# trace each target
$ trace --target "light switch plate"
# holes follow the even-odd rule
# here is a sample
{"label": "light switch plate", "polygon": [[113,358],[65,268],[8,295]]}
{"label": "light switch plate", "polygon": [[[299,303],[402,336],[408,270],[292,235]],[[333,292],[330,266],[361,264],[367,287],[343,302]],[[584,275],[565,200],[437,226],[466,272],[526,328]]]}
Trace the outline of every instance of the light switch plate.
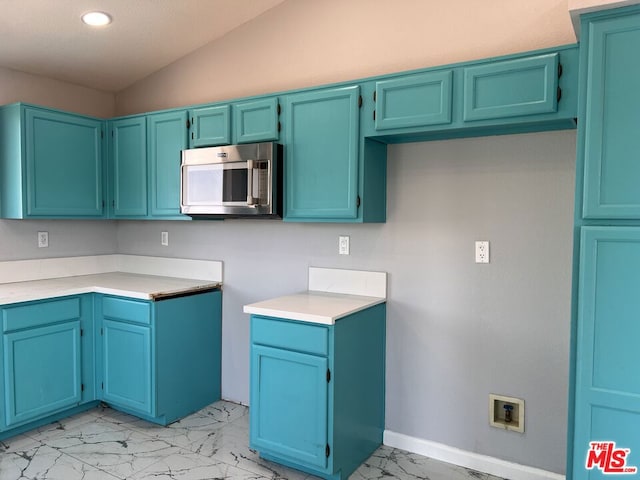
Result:
{"label": "light switch plate", "polygon": [[163,231],[162,233],[161,231],[161,245],[164,246],[168,246],[169,244],[169,240],[168,233],[167,231]]}

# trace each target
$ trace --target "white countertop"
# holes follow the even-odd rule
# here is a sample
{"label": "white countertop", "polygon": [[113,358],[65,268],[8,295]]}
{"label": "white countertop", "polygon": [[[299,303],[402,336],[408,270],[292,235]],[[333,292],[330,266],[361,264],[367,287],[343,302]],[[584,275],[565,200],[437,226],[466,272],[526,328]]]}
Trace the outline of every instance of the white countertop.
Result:
{"label": "white countertop", "polygon": [[254,314],[331,325],[341,318],[351,314],[378,304],[386,302],[386,298],[314,291],[309,291],[275,298],[243,306],[244,312]]}
{"label": "white countertop", "polygon": [[0,305],[86,293],[100,293],[149,300],[201,290],[219,287],[221,282],[210,280],[201,280],[118,272],[104,273],[8,283],[0,284]]}

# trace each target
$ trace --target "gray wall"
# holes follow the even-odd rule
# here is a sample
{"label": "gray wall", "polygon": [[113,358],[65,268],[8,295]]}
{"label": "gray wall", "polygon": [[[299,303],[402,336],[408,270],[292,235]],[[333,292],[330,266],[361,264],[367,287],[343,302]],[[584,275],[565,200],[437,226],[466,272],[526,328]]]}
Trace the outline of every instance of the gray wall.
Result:
{"label": "gray wall", "polygon": [[[101,220],[94,221],[84,220],[0,220],[0,261],[55,257],[109,254],[117,252],[117,222]],[[49,248],[38,248],[37,231],[49,231]]]}
{"label": "gray wall", "polygon": [[[575,131],[564,131],[389,146],[388,162],[388,222],[381,225],[294,224],[267,221],[181,222],[118,222],[117,234],[118,252],[124,253],[224,260],[223,339],[223,397],[248,403],[249,326],[242,304],[306,289],[307,266],[318,266],[389,271],[386,426],[389,430],[557,472],[564,472],[566,438],[572,223],[575,158]],[[526,401],[526,434],[507,432],[488,427],[488,393],[520,397]],[[474,240],[491,241],[491,264],[474,264]],[[337,255],[337,236],[350,234],[352,254],[347,257]],[[170,247],[160,246],[160,231],[169,230]]]}

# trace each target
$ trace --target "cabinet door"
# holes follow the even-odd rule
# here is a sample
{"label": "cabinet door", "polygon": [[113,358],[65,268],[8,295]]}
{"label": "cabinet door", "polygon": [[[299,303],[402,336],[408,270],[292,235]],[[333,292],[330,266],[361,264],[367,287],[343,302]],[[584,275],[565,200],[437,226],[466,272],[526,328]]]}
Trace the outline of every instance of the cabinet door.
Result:
{"label": "cabinet door", "polygon": [[328,390],[326,375],[328,362],[326,358],[253,344],[251,350],[250,437],[251,447],[265,453],[271,453],[300,464],[326,469],[327,462],[326,449],[328,428],[327,424]]}
{"label": "cabinet door", "polygon": [[103,399],[117,406],[128,408],[147,415],[152,415],[152,381],[151,358],[151,338],[150,327],[129,324],[105,319],[103,323],[103,376],[104,382]]}
{"label": "cabinet door", "polygon": [[81,400],[81,362],[80,339],[80,321],[76,320],[59,324],[24,330],[5,334],[3,343],[4,351],[4,386],[6,402],[5,409],[5,422],[8,427],[13,426],[60,411],[79,404]]}
{"label": "cabinet door", "polygon": [[191,131],[189,143],[191,148],[195,147],[208,146],[227,145],[231,143],[231,133],[230,128],[231,124],[229,104],[220,106],[210,107],[195,109],[190,112],[191,122]]}
{"label": "cabinet door", "polygon": [[25,148],[26,154],[27,216],[85,217],[99,217],[103,215],[102,174],[102,149],[101,136],[103,121],[62,113],[33,108],[25,108],[26,134]]}
{"label": "cabinet door", "polygon": [[359,98],[359,86],[352,86],[290,95],[285,99],[287,147],[285,151],[285,220],[334,220],[357,219],[358,210]]}
{"label": "cabinet door", "polygon": [[637,345],[640,334],[640,300],[636,286],[640,284],[640,227],[583,227],[581,241],[576,362],[574,461],[573,478],[577,480],[596,477],[584,468],[590,442],[606,442],[615,441],[618,448],[631,449],[627,464],[640,467],[640,378],[637,371],[640,364],[640,350]]}
{"label": "cabinet door", "polygon": [[425,73],[376,82],[375,97],[376,95],[375,126],[376,130],[424,126],[451,123],[452,93],[452,71]]}
{"label": "cabinet door", "polygon": [[278,103],[278,99],[275,97],[236,104],[233,107],[234,143],[248,143],[278,140],[279,132],[279,126],[278,117],[280,109]]}
{"label": "cabinet door", "polygon": [[580,121],[584,124],[585,179],[583,217],[588,218],[640,218],[640,136],[637,131],[640,121],[640,62],[630,60],[637,57],[640,46],[640,13],[623,17],[615,17],[593,22],[583,29],[588,36],[586,43],[588,65],[586,79],[582,84],[587,86],[585,112]]}
{"label": "cabinet door", "polygon": [[550,113],[557,111],[558,95],[558,53],[489,63],[464,68],[464,121],[471,121]]}
{"label": "cabinet door", "polygon": [[148,115],[147,121],[149,165],[150,203],[151,215],[155,217],[180,215],[180,176],[181,150],[187,149],[187,111]]}
{"label": "cabinet door", "polygon": [[110,122],[111,147],[112,197],[112,213],[114,217],[134,217],[147,215],[147,166],[146,143],[146,120],[143,116]]}

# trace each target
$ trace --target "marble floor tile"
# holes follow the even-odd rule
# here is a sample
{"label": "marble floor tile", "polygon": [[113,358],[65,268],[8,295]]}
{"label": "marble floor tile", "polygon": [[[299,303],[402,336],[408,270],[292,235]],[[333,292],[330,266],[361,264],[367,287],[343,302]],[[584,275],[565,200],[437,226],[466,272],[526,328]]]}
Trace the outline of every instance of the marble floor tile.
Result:
{"label": "marble floor tile", "polygon": [[[315,477],[260,458],[259,453],[249,448],[249,416],[247,407],[221,400],[179,421],[164,427],[112,409],[104,405],[0,442],[0,480],[207,480],[216,479],[261,480],[315,480]],[[350,480],[411,480],[415,479],[438,480],[501,480],[490,475],[385,446],[381,447],[350,476]]]}
{"label": "marble floor tile", "polygon": [[115,476],[78,460],[55,449],[32,440],[32,443],[7,452],[3,452],[0,456],[0,479],[15,480],[34,480],[38,479],[57,480],[118,480]]}
{"label": "marble floor tile", "polygon": [[180,449],[164,441],[149,437],[131,429],[119,429],[124,424],[113,425],[107,422],[91,422],[80,425],[74,429],[66,431],[63,437],[47,439],[47,444],[60,452],[71,456],[85,463],[109,472],[118,477],[127,479],[136,473]]}
{"label": "marble floor tile", "polygon": [[472,479],[489,480],[502,480],[497,477],[419,455],[385,446],[380,446],[373,455],[358,468],[350,478],[354,480],[373,480],[394,478],[410,480],[414,479],[447,480],[468,480]]}
{"label": "marble floor tile", "polygon": [[250,449],[248,443],[248,431],[232,422],[215,432],[200,440],[193,443],[187,447],[192,452],[254,473],[272,479],[302,480],[307,478],[307,474],[262,459],[256,451]]}
{"label": "marble floor tile", "polygon": [[269,478],[255,473],[240,469],[230,465],[186,451],[179,451],[167,456],[160,461],[143,470],[130,479],[133,480],[145,480],[149,479],[158,480],[208,480],[213,479],[266,480]]}
{"label": "marble floor tile", "polygon": [[197,442],[204,442],[207,437],[215,435],[218,430],[228,424],[216,420],[211,417],[201,416],[195,414],[166,426],[157,425],[143,420],[137,419],[129,423],[129,427],[138,432],[155,439],[162,440],[172,445],[185,448]]}
{"label": "marble floor tile", "polygon": [[213,418],[219,421],[226,422],[230,422],[242,416],[248,415],[248,407],[238,404],[226,401],[223,400],[212,404],[199,411],[194,415],[199,415]]}

